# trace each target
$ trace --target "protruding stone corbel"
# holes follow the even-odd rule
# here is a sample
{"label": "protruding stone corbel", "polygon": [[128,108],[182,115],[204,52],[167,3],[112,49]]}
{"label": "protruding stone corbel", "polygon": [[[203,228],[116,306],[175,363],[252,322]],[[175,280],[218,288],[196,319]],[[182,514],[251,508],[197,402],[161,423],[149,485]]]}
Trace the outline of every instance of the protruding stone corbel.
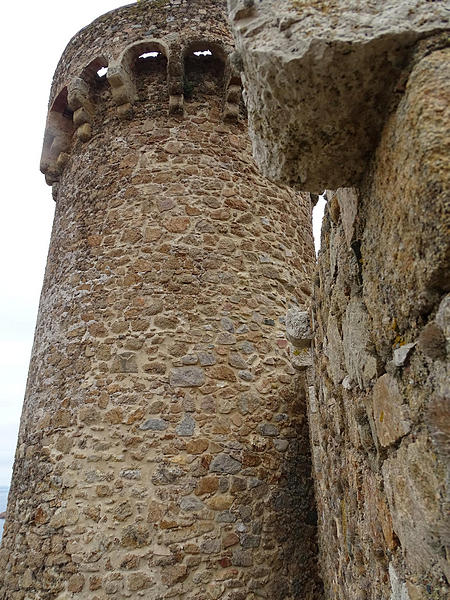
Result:
{"label": "protruding stone corbel", "polygon": [[167,68],[167,77],[169,96],[169,114],[183,114],[184,110],[184,64],[181,49],[178,45],[170,47],[170,51]]}
{"label": "protruding stone corbel", "polygon": [[312,355],[311,344],[313,336],[311,326],[309,313],[294,307],[289,309],[286,315],[286,337],[292,343],[291,352],[291,361],[293,366],[298,369],[306,369],[312,366]]}
{"label": "protruding stone corbel", "polygon": [[73,112],[73,121],[76,128],[76,136],[83,142],[88,141],[92,136],[92,123],[95,111],[94,105],[90,98],[90,92],[88,84],[82,78],[74,78],[70,83],[68,87],[68,101],[69,107]]}
{"label": "protruding stone corbel", "polygon": [[240,105],[242,94],[242,87],[240,73],[239,68],[238,70],[239,57],[237,53],[233,53],[228,56],[225,72],[225,98],[223,114],[223,119],[229,121],[236,121],[239,116]]}
{"label": "protruding stone corbel", "polygon": [[121,118],[127,118],[131,116],[132,112],[132,106],[136,98],[136,88],[132,75],[120,64],[113,64],[108,67],[107,78],[111,87],[113,99],[117,107],[118,116]]}
{"label": "protruding stone corbel", "polygon": [[69,158],[69,151],[71,140],[73,133],[73,124],[71,120],[59,112],[52,110],[48,114],[40,165],[41,172],[45,174],[47,184],[52,185],[57,182]]}

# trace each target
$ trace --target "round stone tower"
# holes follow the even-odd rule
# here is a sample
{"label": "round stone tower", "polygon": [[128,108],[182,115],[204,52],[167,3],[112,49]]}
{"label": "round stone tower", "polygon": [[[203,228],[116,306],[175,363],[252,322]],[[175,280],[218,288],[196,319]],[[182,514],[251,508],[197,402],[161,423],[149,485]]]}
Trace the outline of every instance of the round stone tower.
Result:
{"label": "round stone tower", "polygon": [[72,38],[57,68],[52,87],[41,167],[53,189],[56,211],[28,381],[0,561],[0,599],[5,600],[98,600],[130,598],[193,600],[314,599],[321,597],[316,572],[315,519],[306,418],[304,376],[292,368],[283,323],[288,307],[307,305],[314,257],[309,196],[272,184],[259,175],[253,161],[223,0],[153,0],[131,5],[102,16]]}

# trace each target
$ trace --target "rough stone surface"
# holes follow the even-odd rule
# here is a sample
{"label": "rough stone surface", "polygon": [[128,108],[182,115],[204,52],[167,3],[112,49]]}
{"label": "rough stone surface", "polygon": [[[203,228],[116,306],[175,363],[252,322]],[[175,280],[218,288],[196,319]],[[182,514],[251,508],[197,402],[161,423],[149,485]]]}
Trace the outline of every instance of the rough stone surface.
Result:
{"label": "rough stone surface", "polygon": [[448,35],[438,33],[448,27],[448,9],[444,2],[406,1],[365,2],[251,1],[228,0],[246,92],[254,154],[263,171],[271,177],[317,192],[326,189],[327,200],[314,293],[314,370],[309,370],[309,419],[319,526],[319,553],[326,598],[337,600],[441,600],[449,596],[448,551],[450,539],[445,519],[448,511],[449,411],[449,288],[450,274],[448,101],[450,94]]}
{"label": "rough stone surface", "polygon": [[193,435],[195,428],[196,423],[192,416],[186,415],[176,428],[176,432],[179,436],[184,437],[188,437]]}
{"label": "rough stone surface", "polygon": [[319,543],[326,598],[378,600],[448,598],[448,556],[449,538],[445,517],[448,507],[449,414],[448,337],[449,196],[448,105],[443,99],[449,97],[449,50],[440,48],[440,37],[420,42],[414,52],[409,79],[396,110],[388,117],[373,161],[359,189],[328,192],[315,292],[315,394],[310,394],[310,422],[314,470],[319,519]]}
{"label": "rough stone surface", "polygon": [[163,419],[147,419],[140,427],[140,429],[146,431],[146,430],[157,431],[162,431],[168,428],[169,423]]}
{"label": "rough stone surface", "polygon": [[448,37],[448,10],[444,2],[406,1],[365,2],[249,1],[229,0],[229,7],[240,56],[236,60],[243,73],[254,154],[265,174],[316,192],[326,189],[327,202],[313,298],[314,368],[307,370],[309,386],[309,419],[319,523],[319,551],[326,598],[370,600],[448,598],[448,529],[444,524],[449,491],[445,468],[449,458],[449,341],[448,296],[450,276],[448,101],[449,62]]}
{"label": "rough stone surface", "polygon": [[450,295],[445,296],[440,304],[436,314],[436,323],[442,331],[446,339],[447,345],[447,353],[449,350],[448,345],[450,341]]}
{"label": "rough stone surface", "polygon": [[346,371],[351,380],[357,382],[361,389],[365,388],[376,375],[377,371],[377,362],[371,347],[370,332],[371,328],[368,313],[362,301],[356,298],[352,298],[345,309],[345,314],[342,321],[343,339],[343,349]]}
{"label": "rough stone surface", "polygon": [[387,373],[377,380],[373,388],[373,417],[376,427],[378,438],[381,445],[385,447],[395,442],[410,431],[411,425],[409,418],[409,410],[408,406],[404,404],[402,395],[400,394],[396,380]]}
{"label": "rough stone surface", "polygon": [[231,474],[235,474],[239,472],[242,468],[242,463],[230,456],[224,454],[220,454],[215,457],[211,463],[210,468],[212,472],[226,473]]}
{"label": "rough stone surface", "polygon": [[410,600],[408,592],[406,583],[401,581],[398,577],[395,570],[394,566],[391,562],[389,565],[389,571],[390,583],[392,592],[391,593],[390,600]]}
{"label": "rough stone surface", "polygon": [[416,344],[414,343],[405,344],[399,347],[394,349],[393,354],[393,364],[397,367],[403,367],[411,351]]}
{"label": "rough stone surface", "polygon": [[[426,434],[421,432],[416,441],[402,445],[399,450],[383,463],[383,474],[394,528],[403,550],[406,566],[409,573],[427,572],[431,565],[444,572],[447,578],[450,573],[444,550],[448,545],[446,516],[442,512],[441,499],[445,493],[445,485],[446,467],[442,464],[436,463],[435,455],[429,448]],[[442,586],[433,583],[438,590]]]}
{"label": "rough stone surface", "polygon": [[170,382],[172,386],[187,387],[195,387],[202,386],[205,382],[205,378],[204,371],[197,367],[178,367],[180,368],[173,369],[171,373]]}
{"label": "rough stone surface", "polygon": [[351,242],[352,242],[355,229],[355,223],[358,212],[358,191],[354,188],[342,188],[336,193],[332,191],[327,192],[327,198],[329,195],[330,208],[333,202],[333,194],[335,195],[339,210],[339,216],[341,220],[345,238],[348,247],[351,247]]}
{"label": "rough stone surface", "polygon": [[310,322],[310,316],[308,312],[299,310],[298,308],[290,308],[287,312],[285,321],[286,323],[286,336],[293,345],[297,347],[309,347],[312,338],[312,334]]}
{"label": "rough stone surface", "polygon": [[242,63],[254,155],[263,172],[272,179],[298,184],[301,189],[319,193],[328,188],[349,187],[360,183],[368,166],[368,158],[375,149],[392,102],[397,97],[406,76],[411,49],[418,39],[448,28],[450,16],[446,2],[429,2],[425,0],[382,0],[363,2],[356,0],[285,0],[263,0],[252,2],[244,0],[228,0],[229,12]]}
{"label": "rough stone surface", "polygon": [[313,365],[313,356],[311,348],[296,348],[294,347],[291,351],[291,362],[292,366],[300,370],[307,369]]}
{"label": "rough stone surface", "polygon": [[[57,204],[0,558],[1,600],[104,600],[108,598],[204,600],[442,600],[449,597],[448,463],[450,458],[449,369],[449,74],[448,9],[444,2],[416,0],[374,2],[235,0],[229,2],[241,54],[233,54],[222,0],[154,0],[113,11],[80,32],[67,47],[53,82],[41,164]],[[286,188],[288,182],[316,192],[329,188],[317,271],[312,284],[311,196]],[[255,154],[267,174],[284,182],[272,185],[258,173],[251,157],[240,90],[241,72],[245,82]],[[109,66],[106,80],[95,75],[101,66]],[[312,332],[305,316],[312,303]],[[210,57],[193,54],[210,47]],[[324,592],[316,567],[320,563]]]}

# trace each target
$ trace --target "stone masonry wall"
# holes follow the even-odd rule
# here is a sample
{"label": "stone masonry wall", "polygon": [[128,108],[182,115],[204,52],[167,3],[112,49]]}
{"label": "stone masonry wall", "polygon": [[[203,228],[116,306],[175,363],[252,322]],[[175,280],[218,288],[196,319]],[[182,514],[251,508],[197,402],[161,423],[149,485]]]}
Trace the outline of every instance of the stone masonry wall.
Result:
{"label": "stone masonry wall", "polygon": [[449,61],[448,34],[435,34],[449,25],[444,2],[285,2],[229,0],[229,5],[250,111],[249,115],[255,156],[264,173],[311,191],[338,187],[328,193],[314,294],[314,380],[309,389],[309,417],[317,504],[321,572],[327,600],[445,600],[449,594],[448,466],[450,457],[449,400],[450,299],[449,294],[450,214],[449,195]]}
{"label": "stone masonry wall", "polygon": [[449,252],[449,152],[445,123],[448,118],[449,49],[419,53],[397,112],[388,119],[370,173],[363,187],[328,192],[327,214],[324,220],[315,301],[316,334],[315,338],[316,398],[310,408],[322,572],[328,598],[367,600],[443,600],[449,593],[448,469],[449,459],[449,380],[448,357],[450,339]]}
{"label": "stone masonry wall", "polygon": [[[318,600],[322,588],[317,576],[316,515],[312,488],[304,376],[292,368],[283,320],[289,307],[305,307],[310,301],[313,260],[310,196],[267,181],[258,172],[251,157],[245,118],[229,105],[240,106],[226,66],[230,43],[223,2],[148,2],[110,13],[79,33],[67,48],[55,76],[42,163],[56,200],[56,211],[22,419],[0,561],[0,599],[5,600],[49,600],[127,598],[213,600],[290,599]],[[127,44],[140,43],[128,63],[109,68],[108,81],[95,75],[95,68],[116,60]],[[211,57],[194,56],[192,50],[213,49]],[[141,53],[157,50],[159,55],[142,60]],[[173,66],[174,57],[181,60],[181,69]]]}

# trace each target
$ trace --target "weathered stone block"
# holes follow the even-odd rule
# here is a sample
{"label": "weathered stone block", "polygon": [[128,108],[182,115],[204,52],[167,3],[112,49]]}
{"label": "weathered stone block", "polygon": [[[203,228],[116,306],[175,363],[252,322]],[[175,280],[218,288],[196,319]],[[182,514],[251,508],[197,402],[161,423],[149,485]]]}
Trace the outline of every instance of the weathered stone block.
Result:
{"label": "weathered stone block", "polygon": [[413,572],[428,572],[433,561],[438,560],[441,568],[445,572],[447,568],[444,557],[435,549],[445,546],[445,520],[440,501],[445,488],[445,467],[436,462],[434,453],[428,448],[428,443],[425,433],[421,433],[415,441],[408,444],[402,444],[397,453],[383,462],[383,477],[393,523],[394,530],[400,541],[405,562]]}
{"label": "weathered stone block", "polygon": [[371,380],[376,376],[377,370],[377,362],[371,351],[371,344],[370,333],[371,329],[370,322],[367,312],[363,304],[359,299],[353,298],[347,306],[342,326],[343,334],[343,348],[345,360],[345,364],[349,377],[357,382],[361,388],[366,387]]}
{"label": "weathered stone block", "polygon": [[350,247],[353,237],[358,209],[358,190],[355,188],[339,188],[336,192],[336,197],[340,211],[340,216],[344,232],[346,243]]}
{"label": "weathered stone block", "polygon": [[195,430],[196,423],[191,415],[185,415],[182,421],[177,425],[176,430],[177,434],[183,437],[188,437],[193,435]]}
{"label": "weathered stone block", "polygon": [[152,418],[145,421],[140,427],[141,430],[146,431],[148,430],[153,431],[164,431],[169,426],[168,422],[163,419],[157,418]]}
{"label": "weathered stone block", "polygon": [[311,348],[307,347],[300,348],[296,347],[290,349],[290,357],[292,366],[299,370],[303,370],[308,368],[312,366],[313,362],[313,357]]}
{"label": "weathered stone block", "polygon": [[346,374],[343,368],[344,357],[341,334],[339,330],[338,320],[334,315],[329,314],[326,332],[326,338],[324,341],[324,353],[328,358],[328,371],[332,380],[335,385],[339,384],[344,378]]}
{"label": "weathered stone block", "polygon": [[275,425],[268,423],[264,423],[259,426],[259,430],[261,434],[262,435],[268,437],[276,437],[279,435],[279,431],[277,427]]}
{"label": "weathered stone block", "polygon": [[390,600],[410,600],[407,588],[406,583],[401,581],[398,576],[392,563],[389,563],[389,574],[391,586],[392,591]]}
{"label": "weathered stone block", "polygon": [[305,0],[286,1],[270,0],[248,3],[243,0],[228,0],[229,12],[243,67],[243,76],[254,154],[257,162],[268,178],[297,184],[304,190],[320,193],[324,188],[335,189],[358,184],[367,167],[367,159],[374,150],[389,109],[395,87],[409,55],[411,45],[420,38],[448,28],[449,18],[445,3],[420,0],[401,1],[383,0],[376,3],[342,0],[324,3]]}
{"label": "weathered stone block", "polygon": [[399,347],[399,348],[394,349],[393,354],[393,363],[396,367],[400,367],[404,365],[411,351],[416,344],[414,343],[409,343]]}
{"label": "weathered stone block", "polygon": [[435,320],[437,324],[440,328],[444,334],[447,340],[447,345],[450,341],[450,294],[446,294],[440,304],[437,312]]}
{"label": "weathered stone block", "polygon": [[395,442],[410,431],[411,425],[408,406],[404,402],[398,388],[397,382],[390,374],[386,374],[378,379],[373,389],[373,416],[375,423],[379,440],[382,446],[387,446]]}
{"label": "weathered stone block", "polygon": [[59,508],[55,513],[51,519],[50,518],[49,526],[55,528],[59,528],[68,526],[76,524],[79,518],[79,513],[76,509],[72,508]]}
{"label": "weathered stone block", "polygon": [[232,558],[232,564],[235,566],[242,566],[247,567],[252,566],[253,562],[252,556],[251,552],[245,550],[237,549],[233,551]]}
{"label": "weathered stone block", "polygon": [[146,573],[142,572],[135,572],[127,576],[127,584],[130,591],[136,591],[140,590],[147,589],[154,583],[150,577]]}
{"label": "weathered stone block", "polygon": [[417,341],[418,347],[423,353],[431,359],[434,360],[444,359],[446,356],[446,339],[442,330],[435,322],[429,322],[422,330]]}
{"label": "weathered stone block", "polygon": [[188,497],[184,497],[180,502],[180,508],[185,511],[197,511],[204,510],[205,506],[202,501],[194,496],[190,496]]}
{"label": "weathered stone block", "polygon": [[291,343],[295,346],[301,348],[309,346],[311,342],[313,334],[312,333],[310,321],[310,316],[308,312],[299,310],[298,308],[293,307],[287,311],[285,320],[286,324],[286,336]]}
{"label": "weathered stone block", "polygon": [[[365,211],[360,215],[367,222],[361,242],[362,273],[364,281],[364,300],[372,321],[373,340],[380,354],[385,355],[390,352],[394,341],[402,342],[404,334],[412,327],[416,318],[428,318],[447,289],[450,278],[449,266],[450,238],[448,227],[448,191],[450,187],[447,144],[447,129],[444,124],[450,119],[450,107],[442,100],[449,95],[450,67],[450,48],[439,49],[439,40],[431,39],[429,45],[423,41],[416,53],[426,55],[416,61],[396,112],[390,115],[377,150],[369,195],[364,203]],[[408,340],[416,341],[420,332],[416,329]]]}
{"label": "weathered stone block", "polygon": [[170,385],[174,387],[198,387],[203,385],[205,381],[205,374],[202,368],[196,367],[180,367],[172,370],[170,377]]}
{"label": "weathered stone block", "polygon": [[222,473],[235,474],[239,472],[242,468],[242,463],[230,456],[225,454],[218,454],[213,460],[210,465],[210,471],[215,472]]}
{"label": "weathered stone block", "polygon": [[116,357],[113,362],[112,369],[113,372],[124,373],[134,373],[138,372],[138,368],[135,353],[129,352],[123,352]]}
{"label": "weathered stone block", "polygon": [[90,140],[92,136],[92,126],[88,123],[84,123],[84,124],[77,128],[77,135],[79,139],[83,142],[86,142]]}
{"label": "weathered stone block", "polygon": [[73,574],[68,581],[68,591],[70,592],[77,593],[81,592],[84,586],[85,581],[85,577],[83,575],[79,574]]}

